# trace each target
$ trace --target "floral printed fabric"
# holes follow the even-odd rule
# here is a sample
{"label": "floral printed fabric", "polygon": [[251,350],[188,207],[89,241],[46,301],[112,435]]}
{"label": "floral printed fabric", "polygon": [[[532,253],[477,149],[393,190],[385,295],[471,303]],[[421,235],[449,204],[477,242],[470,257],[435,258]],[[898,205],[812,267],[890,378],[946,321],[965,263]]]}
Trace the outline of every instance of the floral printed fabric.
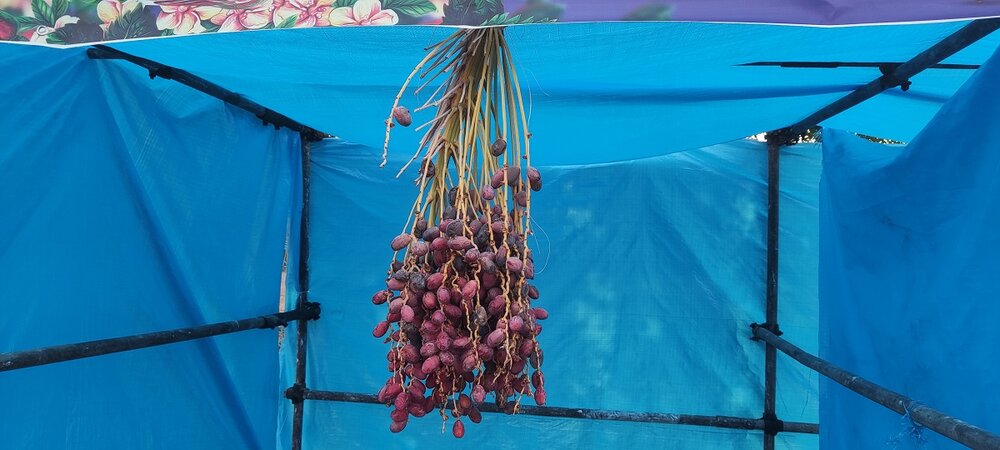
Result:
{"label": "floral printed fabric", "polygon": [[[555,21],[562,12],[562,7],[545,0],[530,1],[521,7],[526,13],[505,12],[502,0],[0,0],[0,40],[56,44],[71,44],[162,36],[264,29],[339,26],[379,26],[403,24],[452,25],[495,25]],[[552,8],[531,11],[544,3]]]}

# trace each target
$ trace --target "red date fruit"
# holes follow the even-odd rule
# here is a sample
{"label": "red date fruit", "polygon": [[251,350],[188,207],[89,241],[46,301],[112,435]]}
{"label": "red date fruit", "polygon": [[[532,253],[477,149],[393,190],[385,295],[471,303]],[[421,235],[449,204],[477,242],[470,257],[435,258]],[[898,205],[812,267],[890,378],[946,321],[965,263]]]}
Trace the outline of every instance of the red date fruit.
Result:
{"label": "red date fruit", "polygon": [[532,375],[531,380],[532,380],[532,384],[535,389],[541,389],[544,385],[544,374],[540,371],[536,370]]}
{"label": "red date fruit", "polygon": [[404,233],[397,236],[393,239],[391,243],[391,247],[394,251],[398,251],[403,249],[407,247],[411,242],[412,236]]}
{"label": "red date fruit", "polygon": [[422,297],[422,305],[425,309],[430,310],[435,309],[438,305],[437,299],[436,295],[432,292],[425,292]]}
{"label": "red date fruit", "polygon": [[513,256],[507,258],[505,262],[506,267],[508,271],[515,273],[519,273],[523,270],[523,265],[522,261],[518,258]]}
{"label": "red date fruit", "polygon": [[496,329],[490,333],[487,337],[486,342],[489,347],[495,348],[501,343],[505,340],[504,331],[500,329]]}
{"label": "red date fruit", "polygon": [[544,388],[538,388],[534,393],[534,399],[537,405],[542,406],[546,403],[546,394]]}
{"label": "red date fruit", "polygon": [[377,291],[372,297],[373,304],[377,305],[384,304],[391,296],[391,291],[387,290]]}
{"label": "red date fruit", "polygon": [[497,138],[492,144],[490,149],[492,156],[498,157],[503,154],[507,147],[507,142],[502,138]]}
{"label": "red date fruit", "polygon": [[392,115],[394,120],[401,125],[406,127],[412,124],[412,117],[410,111],[406,107],[402,106],[396,106],[392,111]]}
{"label": "red date fruit", "polygon": [[376,338],[380,338],[384,336],[387,332],[389,326],[389,322],[383,321],[376,325],[373,331],[373,336]]}
{"label": "red date fruit", "polygon": [[421,368],[425,373],[429,373],[433,371],[438,368],[440,364],[440,358],[436,355],[432,355],[425,360],[422,365]]}

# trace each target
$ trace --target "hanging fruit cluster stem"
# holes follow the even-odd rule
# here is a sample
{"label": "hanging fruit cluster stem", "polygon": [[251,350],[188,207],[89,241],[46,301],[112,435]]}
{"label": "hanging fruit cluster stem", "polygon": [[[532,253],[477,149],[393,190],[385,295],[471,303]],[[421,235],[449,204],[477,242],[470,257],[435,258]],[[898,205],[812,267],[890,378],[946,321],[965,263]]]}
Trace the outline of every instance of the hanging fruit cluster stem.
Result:
{"label": "hanging fruit cluster stem", "polygon": [[412,113],[398,103],[414,78],[423,80],[417,91],[433,86],[434,80],[446,76],[427,101],[416,110],[437,108],[433,119],[417,128],[427,128],[414,155],[396,176],[401,176],[412,163],[418,161],[418,194],[401,234],[392,239],[393,258],[384,289],[371,298],[375,304],[389,304],[386,318],[376,326],[373,335],[393,344],[387,355],[389,376],[378,397],[393,407],[390,430],[402,431],[410,416],[420,417],[436,409],[446,421],[448,410],[457,419],[452,430],[456,437],[464,436],[463,416],[478,424],[481,419],[478,407],[490,393],[495,403],[509,413],[516,413],[522,395],[532,396],[537,404],[545,404],[544,376],[541,370],[543,355],[537,340],[548,312],[531,304],[538,299],[538,289],[528,281],[534,279],[534,262],[527,242],[531,232],[530,204],[532,192],[542,188],[540,173],[530,165],[529,136],[523,98],[503,28],[461,30],[432,47],[403,84],[386,122],[385,153],[394,124],[410,126]]}

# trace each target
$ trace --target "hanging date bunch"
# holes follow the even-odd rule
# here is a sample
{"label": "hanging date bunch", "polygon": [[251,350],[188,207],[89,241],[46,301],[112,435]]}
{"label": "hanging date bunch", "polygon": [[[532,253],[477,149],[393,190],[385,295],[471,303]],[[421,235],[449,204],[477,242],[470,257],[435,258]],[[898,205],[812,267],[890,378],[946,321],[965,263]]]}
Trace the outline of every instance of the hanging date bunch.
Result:
{"label": "hanging date bunch", "polygon": [[[387,307],[385,319],[376,325],[372,335],[391,345],[387,355],[389,377],[377,397],[392,407],[390,430],[403,431],[411,416],[420,417],[436,411],[446,423],[453,416],[452,433],[459,438],[465,434],[465,420],[480,423],[480,406],[489,401],[508,414],[516,413],[525,395],[541,406],[546,400],[541,350],[537,339],[548,312],[532,304],[540,295],[532,282],[535,270],[528,239],[531,234],[531,193],[542,188],[541,174],[531,166],[525,107],[503,28],[461,30],[431,48],[404,83],[387,120],[385,151],[394,125],[410,126],[411,114],[398,102],[415,76],[423,82],[417,90],[436,89],[427,102],[416,110],[437,108],[433,119],[417,129],[427,129],[415,154],[396,176],[401,176],[410,164],[418,162],[417,196],[403,232],[390,241],[394,253],[384,289],[374,294],[372,302]],[[439,87],[431,83],[443,76]]]}

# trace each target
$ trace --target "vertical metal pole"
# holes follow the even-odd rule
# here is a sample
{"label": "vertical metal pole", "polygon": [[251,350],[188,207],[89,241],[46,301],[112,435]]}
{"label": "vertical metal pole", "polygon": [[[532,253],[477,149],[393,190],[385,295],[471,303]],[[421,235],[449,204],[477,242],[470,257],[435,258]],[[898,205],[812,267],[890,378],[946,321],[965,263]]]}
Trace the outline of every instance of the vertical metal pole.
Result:
{"label": "vertical metal pole", "polygon": [[[779,158],[781,143],[779,135],[770,133],[767,136],[768,158],[768,169],[767,196],[768,200],[767,221],[766,288],[766,327],[777,332],[778,292],[778,260],[779,214]],[[768,343],[765,348],[765,370],[764,411],[763,418],[765,422],[777,420],[775,404],[776,390],[776,348]],[[775,432],[766,428],[764,436],[764,450],[774,450]]]}
{"label": "vertical metal pole", "polygon": [[[308,302],[309,282],[309,230],[310,208],[310,151],[311,143],[305,134],[300,135],[302,152],[302,206],[300,222],[300,234],[298,278],[299,292],[296,307],[301,308]],[[297,321],[297,344],[295,386],[301,390],[305,390],[306,362],[306,341],[308,325],[308,321]],[[292,450],[301,450],[302,446],[303,416],[304,412],[304,400],[301,395],[293,399]]]}

